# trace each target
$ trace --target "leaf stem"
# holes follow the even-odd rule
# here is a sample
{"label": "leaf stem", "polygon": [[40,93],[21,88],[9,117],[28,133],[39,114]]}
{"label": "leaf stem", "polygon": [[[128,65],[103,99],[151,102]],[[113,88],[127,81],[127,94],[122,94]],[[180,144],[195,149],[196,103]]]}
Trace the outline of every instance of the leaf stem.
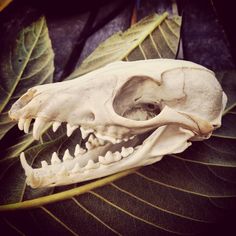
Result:
{"label": "leaf stem", "polygon": [[66,191],[38,198],[21,202],[14,203],[0,206],[0,212],[9,211],[20,210],[38,207],[47,204],[52,203],[71,198],[76,195],[80,195],[93,189],[97,188],[121,178],[126,176],[136,171],[138,169],[136,168],[128,170],[106,177],[101,179],[81,186],[76,188],[71,189]]}

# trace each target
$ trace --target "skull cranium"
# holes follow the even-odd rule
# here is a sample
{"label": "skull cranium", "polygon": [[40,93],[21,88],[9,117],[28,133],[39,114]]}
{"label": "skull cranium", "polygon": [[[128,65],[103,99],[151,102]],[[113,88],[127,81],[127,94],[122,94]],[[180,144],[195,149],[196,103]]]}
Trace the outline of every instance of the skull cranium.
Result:
{"label": "skull cranium", "polygon": [[213,130],[221,125],[221,118],[227,99],[213,72],[204,67],[191,62],[167,59],[157,59],[133,62],[118,62],[112,63],[102,68],[70,81],[37,86],[28,90],[12,107],[9,113],[11,118],[18,121],[19,128],[28,132],[31,120],[35,119],[33,127],[33,135],[35,139],[39,138],[42,130],[49,122],[53,122],[54,132],[62,122],[67,122],[67,133],[68,137],[75,129],[80,128],[84,142],[80,145],[76,145],[74,157],[66,150],[62,161],[58,158],[57,154],[53,153],[50,165],[43,163],[41,168],[33,168],[27,164],[23,152],[21,156],[21,162],[27,177],[27,183],[33,187],[41,187],[70,184],[109,175],[130,168],[151,164],[160,160],[163,155],[182,152],[190,145],[192,140],[201,140],[210,137]]}

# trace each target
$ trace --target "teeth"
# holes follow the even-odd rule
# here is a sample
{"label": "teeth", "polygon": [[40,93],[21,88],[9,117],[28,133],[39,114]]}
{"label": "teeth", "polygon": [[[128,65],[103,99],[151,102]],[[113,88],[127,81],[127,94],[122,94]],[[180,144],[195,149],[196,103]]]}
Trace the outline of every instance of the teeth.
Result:
{"label": "teeth", "polygon": [[18,122],[18,128],[21,130],[25,129],[24,128],[25,119],[24,118],[20,118]]}
{"label": "teeth", "polygon": [[79,154],[83,154],[87,151],[85,149],[81,148],[79,144],[77,144],[75,148],[75,150],[74,155],[77,156]]}
{"label": "teeth", "polygon": [[94,147],[91,143],[87,142],[86,141],[85,147],[89,150],[90,150]]}
{"label": "teeth", "polygon": [[81,169],[78,163],[76,163],[74,167],[70,172],[71,173],[78,173]]}
{"label": "teeth", "polygon": [[33,119],[29,118],[25,120],[24,124],[24,128],[23,128],[25,133],[29,133],[29,128],[32,120]]}
{"label": "teeth", "polygon": [[58,175],[63,176],[67,176],[68,174],[68,172],[64,166],[59,170]]}
{"label": "teeth", "polygon": [[33,128],[33,137],[37,140],[38,140],[40,136],[42,131],[46,124],[46,121],[43,119],[38,117],[38,118],[35,119],[35,122]]}
{"label": "teeth", "polygon": [[77,129],[79,126],[77,125],[72,126],[69,124],[67,124],[67,136],[70,137],[72,135],[73,131]]}
{"label": "teeth", "polygon": [[52,155],[51,162],[51,164],[57,164],[61,163],[61,161],[58,156],[56,152],[55,151]]}
{"label": "teeth", "polygon": [[139,149],[142,145],[139,145],[134,148],[135,150]]}
{"label": "teeth", "polygon": [[82,138],[84,139],[91,133],[95,131],[92,129],[85,130],[83,127],[80,127]]}
{"label": "teeth", "polygon": [[67,149],[64,154],[63,159],[63,161],[70,160],[74,159],[73,158],[73,156],[71,156],[68,149]]}
{"label": "teeth", "polygon": [[121,160],[122,157],[120,152],[116,151],[113,155],[113,157],[114,161],[118,161]]}
{"label": "teeth", "polygon": [[131,136],[129,139],[131,140],[135,138],[135,136]]}
{"label": "teeth", "polygon": [[86,166],[85,167],[86,170],[98,168],[99,167],[99,163],[94,163],[94,161],[93,160],[89,160]]}
{"label": "teeth", "polygon": [[129,139],[130,138],[124,138],[124,140],[126,143]]}
{"label": "teeth", "polygon": [[54,133],[55,132],[56,132],[59,127],[60,127],[61,123],[62,122],[56,121],[54,122],[53,123],[53,129],[52,127]]}
{"label": "teeth", "polygon": [[118,151],[112,154],[112,152],[110,151],[108,151],[105,156],[106,157],[100,156],[98,158],[99,162],[103,164],[109,164],[120,160],[122,157],[120,153]]}
{"label": "teeth", "polygon": [[41,161],[42,168],[49,166],[47,165],[49,164],[45,161]]}
{"label": "teeth", "polygon": [[132,147],[126,148],[122,147],[122,149],[121,153],[122,157],[128,157],[132,152],[133,154],[134,148]]}
{"label": "teeth", "polygon": [[98,133],[95,134],[97,138],[98,137],[100,139],[109,141],[114,144],[118,143],[117,142],[117,140],[115,138],[107,136],[102,135]]}

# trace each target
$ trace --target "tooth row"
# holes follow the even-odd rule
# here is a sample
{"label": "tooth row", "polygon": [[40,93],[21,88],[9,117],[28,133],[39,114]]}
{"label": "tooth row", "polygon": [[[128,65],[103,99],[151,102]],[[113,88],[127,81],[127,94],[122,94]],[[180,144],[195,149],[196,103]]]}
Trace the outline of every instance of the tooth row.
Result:
{"label": "tooth row", "polygon": [[[127,157],[134,152],[134,148],[132,147],[126,148],[122,147],[122,151],[121,152],[115,151],[117,152],[113,153],[110,151],[106,151],[108,152],[104,155],[106,156],[100,156],[99,155],[98,160],[100,162],[95,164],[93,160],[89,160],[86,166],[85,167],[86,170],[91,169],[97,168],[99,165],[99,163],[104,164],[105,165],[115,162],[116,162],[122,159],[122,157]],[[60,164],[62,162],[59,158],[56,152],[55,151],[52,155],[51,160],[51,164],[54,165]],[[81,148],[79,144],[77,144],[75,148],[75,157],[77,157],[79,155],[83,155],[86,151],[85,149]],[[63,158],[62,158],[64,163],[65,162],[69,160],[73,160],[74,158],[70,153],[68,149],[64,152]],[[82,168],[80,168],[78,163],[77,162],[72,170],[73,173],[78,172],[78,170]],[[48,164],[45,160],[41,162],[42,168],[44,168],[48,166]],[[62,170],[58,172],[63,172],[64,175],[66,170],[62,169],[60,169]]]}
{"label": "tooth row", "polygon": [[[132,139],[136,136],[129,137],[131,138],[118,139],[108,136],[99,134],[92,129],[85,129],[82,127],[80,127],[82,138],[85,139],[87,138],[89,134],[93,133],[95,135],[90,135],[87,146],[88,151],[89,150],[95,147],[104,145],[106,141],[108,141],[114,144],[119,143],[123,141],[129,141],[127,140]],[[35,120],[33,127],[33,137],[37,140],[39,139],[41,134],[42,134],[42,131],[49,122],[42,118],[38,117]],[[32,120],[31,118],[20,118],[18,122],[18,127],[20,130],[24,130],[25,134],[29,132],[29,128]],[[79,125],[71,125],[67,122],[67,136],[70,137],[74,131],[78,128],[79,128]],[[59,121],[54,121],[52,125],[52,129],[55,133],[61,125],[62,123]]]}

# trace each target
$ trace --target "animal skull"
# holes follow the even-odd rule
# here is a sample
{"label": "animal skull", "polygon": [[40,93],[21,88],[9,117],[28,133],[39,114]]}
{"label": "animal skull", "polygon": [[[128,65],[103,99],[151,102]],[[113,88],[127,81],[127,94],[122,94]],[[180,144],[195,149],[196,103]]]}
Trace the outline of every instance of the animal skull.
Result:
{"label": "animal skull", "polygon": [[161,160],[163,155],[182,152],[191,145],[189,141],[209,138],[213,130],[221,125],[221,118],[227,99],[213,72],[204,67],[188,61],[165,59],[157,59],[144,61],[126,62],[116,62],[73,80],[51,84],[42,85],[31,88],[14,104],[9,112],[11,118],[18,121],[19,128],[27,133],[32,119],[36,119],[33,126],[33,137],[38,140],[42,130],[49,122],[53,123],[54,133],[63,121],[67,123],[67,135],[70,136],[75,129],[80,128],[83,140],[82,145],[76,145],[73,157],[67,149],[61,161],[56,153],[52,153],[51,166],[45,161],[41,162],[43,167],[34,169],[27,163],[23,152],[20,158],[27,177],[27,184],[34,188],[49,186],[64,185],[79,182],[109,175],[126,169],[148,165]]}

